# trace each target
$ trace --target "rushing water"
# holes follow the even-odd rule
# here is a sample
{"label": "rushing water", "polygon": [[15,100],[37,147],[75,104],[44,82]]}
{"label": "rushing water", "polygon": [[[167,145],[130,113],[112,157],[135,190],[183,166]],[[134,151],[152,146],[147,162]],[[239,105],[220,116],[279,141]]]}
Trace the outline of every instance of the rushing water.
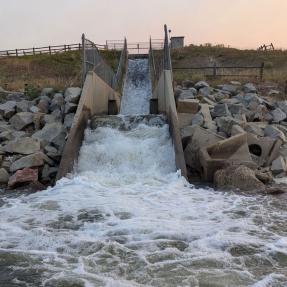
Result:
{"label": "rushing water", "polygon": [[129,126],[129,117],[121,117],[129,127],[123,130],[107,127],[100,127],[95,130],[87,129],[74,175],[59,181],[55,187],[31,195],[12,198],[2,197],[0,204],[0,287],[32,287],[36,286],[55,287],[91,287],[154,286],[158,287],[181,286],[216,287],[250,286],[255,287],[287,287],[287,227],[286,198],[257,195],[251,196],[229,192],[224,193],[205,188],[196,188],[185,181],[175,169],[174,152],[167,125],[163,117],[151,118]]}
{"label": "rushing water", "polygon": [[124,86],[123,95],[121,103],[121,114],[126,115],[132,115],[141,114],[139,115],[149,114],[149,100],[151,96],[151,83],[149,69],[149,64],[148,59],[138,59],[134,60],[130,59],[128,62],[128,68],[126,80]]}

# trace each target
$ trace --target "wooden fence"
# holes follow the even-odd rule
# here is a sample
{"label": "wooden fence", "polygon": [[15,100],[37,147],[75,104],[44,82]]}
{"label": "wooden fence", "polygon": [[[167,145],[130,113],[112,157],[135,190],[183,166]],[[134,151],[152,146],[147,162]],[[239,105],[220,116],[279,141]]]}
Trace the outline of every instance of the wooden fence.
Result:
{"label": "wooden fence", "polygon": [[259,51],[274,51],[275,49],[273,43],[269,44],[271,45],[265,45],[265,44],[259,47],[258,50]]}
{"label": "wooden fence", "polygon": [[[189,71],[195,70],[199,71],[203,69],[205,76],[216,77],[254,77],[259,78],[262,82],[264,75],[264,68],[265,64],[263,63],[259,66],[219,66],[215,64],[212,66],[192,67],[173,67],[173,70],[191,70]],[[237,71],[237,73],[223,73],[221,72],[226,70],[230,70]],[[251,71],[249,70],[253,70],[257,73],[253,74],[245,74],[246,71]],[[210,71],[207,74],[206,71]]]}
{"label": "wooden fence", "polygon": [[[8,57],[29,56],[43,54],[51,54],[49,55],[60,53],[71,51],[78,51],[82,49],[82,44],[78,43],[80,44],[71,44],[52,46],[42,47],[22,49],[8,50],[4,50],[0,51],[0,57]],[[107,47],[104,45],[100,45],[96,44],[97,48],[101,50],[105,49]]]}

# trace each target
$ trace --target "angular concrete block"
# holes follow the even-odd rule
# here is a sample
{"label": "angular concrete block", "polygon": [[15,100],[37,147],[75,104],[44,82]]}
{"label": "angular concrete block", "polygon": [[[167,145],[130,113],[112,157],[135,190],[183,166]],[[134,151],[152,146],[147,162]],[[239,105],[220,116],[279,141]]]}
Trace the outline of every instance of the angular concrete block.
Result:
{"label": "angular concrete block", "polygon": [[194,99],[178,99],[177,104],[177,109],[178,113],[187,113],[196,114],[199,110],[199,101]]}

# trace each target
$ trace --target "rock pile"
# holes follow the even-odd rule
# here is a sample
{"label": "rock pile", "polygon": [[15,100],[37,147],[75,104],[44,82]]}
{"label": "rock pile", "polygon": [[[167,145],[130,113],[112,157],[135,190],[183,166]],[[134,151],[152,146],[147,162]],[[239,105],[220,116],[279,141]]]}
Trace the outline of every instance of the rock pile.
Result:
{"label": "rock pile", "polygon": [[[287,101],[277,101],[271,97],[281,92],[272,89],[263,96],[253,83],[242,84],[234,81],[227,84],[212,87],[205,81],[194,83],[190,81],[184,81],[174,89],[185,157],[190,176],[200,176],[202,180],[213,182],[220,188],[233,187],[247,190],[256,189],[272,182],[274,177],[285,177],[287,169]],[[237,168],[242,165],[245,168]],[[235,171],[230,174],[230,170]]]}
{"label": "rock pile", "polygon": [[77,106],[81,93],[81,89],[76,87],[71,87],[66,89],[65,93],[55,93],[54,88],[44,88],[37,99],[29,100],[24,94],[3,92],[7,94],[6,101],[2,101],[0,106],[0,184],[13,188],[23,184],[38,183],[45,185],[53,184],[56,175],[68,132],[72,125]]}

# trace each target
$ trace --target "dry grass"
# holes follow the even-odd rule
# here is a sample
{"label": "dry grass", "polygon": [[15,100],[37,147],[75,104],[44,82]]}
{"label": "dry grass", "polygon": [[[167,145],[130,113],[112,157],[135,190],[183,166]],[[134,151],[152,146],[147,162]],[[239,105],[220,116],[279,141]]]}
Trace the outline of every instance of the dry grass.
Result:
{"label": "dry grass", "polygon": [[[44,87],[52,87],[59,91],[64,89],[69,86],[81,86],[81,53],[78,51],[73,51],[64,53],[52,55],[43,55],[16,57],[0,58],[0,86],[7,90],[16,91],[23,91],[26,84],[40,89]],[[119,51],[102,51],[101,53],[109,65],[113,68],[117,66],[119,55]]]}
{"label": "dry grass", "polygon": [[[217,66],[260,66],[263,62],[265,63],[264,76],[264,81],[274,82],[282,85],[287,79],[287,51],[279,50],[264,52],[265,51],[249,50],[241,50],[232,48],[205,46],[192,46],[194,45],[172,51],[172,55],[173,67],[184,67],[213,66],[215,62]],[[227,77],[217,78],[213,80],[219,82],[226,82],[226,80],[238,80],[243,82],[252,81],[259,82],[259,70],[253,70],[244,69],[240,70],[226,70],[218,72],[220,73],[228,75]],[[194,70],[190,71],[184,70],[174,70],[174,76],[175,80],[180,81],[187,79],[191,79],[196,80],[201,79],[210,79],[208,75],[212,75],[212,70]],[[249,77],[245,77],[245,75],[249,75]]]}

